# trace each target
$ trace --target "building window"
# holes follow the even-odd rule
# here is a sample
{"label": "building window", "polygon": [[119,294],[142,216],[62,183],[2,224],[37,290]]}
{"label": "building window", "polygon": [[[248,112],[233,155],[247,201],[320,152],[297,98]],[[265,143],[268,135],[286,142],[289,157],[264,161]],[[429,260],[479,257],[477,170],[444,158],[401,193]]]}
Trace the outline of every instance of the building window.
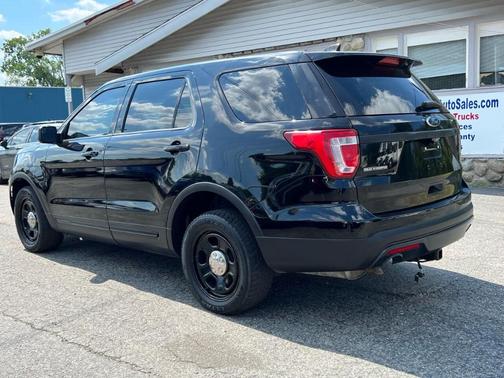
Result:
{"label": "building window", "polygon": [[504,22],[495,22],[493,23],[483,24],[479,26],[480,40],[480,86],[504,85]]}
{"label": "building window", "polygon": [[413,72],[428,86],[434,90],[458,88],[464,88],[466,85],[467,57],[466,51],[467,27],[459,27],[461,28],[446,29],[432,32],[416,33],[407,35],[407,45],[408,56],[414,59],[422,61],[424,65],[418,66],[413,68]]}
{"label": "building window", "polygon": [[372,44],[373,48],[376,53],[399,55],[399,50],[398,37],[395,35],[391,36],[384,36],[376,37],[372,39]]}

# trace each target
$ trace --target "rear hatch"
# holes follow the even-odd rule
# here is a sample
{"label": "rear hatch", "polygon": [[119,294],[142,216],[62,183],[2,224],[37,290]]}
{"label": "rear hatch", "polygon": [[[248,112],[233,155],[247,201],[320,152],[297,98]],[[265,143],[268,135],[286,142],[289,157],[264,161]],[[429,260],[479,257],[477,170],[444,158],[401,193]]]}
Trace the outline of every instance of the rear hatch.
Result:
{"label": "rear hatch", "polygon": [[462,185],[459,132],[457,123],[430,90],[411,74],[410,69],[415,62],[410,59],[372,54],[343,54],[314,61],[338,100],[343,112],[347,115],[359,135],[361,160],[359,169],[354,177],[359,201],[370,211],[376,214],[394,212],[424,205],[458,194]]}

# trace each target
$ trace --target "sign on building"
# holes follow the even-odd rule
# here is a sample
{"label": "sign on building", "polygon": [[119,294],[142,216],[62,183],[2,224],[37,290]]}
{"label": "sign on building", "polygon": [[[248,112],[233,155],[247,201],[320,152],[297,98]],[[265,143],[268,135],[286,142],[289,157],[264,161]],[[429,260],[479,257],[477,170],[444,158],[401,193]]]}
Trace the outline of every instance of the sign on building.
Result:
{"label": "sign on building", "polygon": [[438,96],[445,106],[453,115],[459,123],[462,142],[462,155],[504,155],[504,92],[487,92],[489,93],[446,95],[440,95]]}

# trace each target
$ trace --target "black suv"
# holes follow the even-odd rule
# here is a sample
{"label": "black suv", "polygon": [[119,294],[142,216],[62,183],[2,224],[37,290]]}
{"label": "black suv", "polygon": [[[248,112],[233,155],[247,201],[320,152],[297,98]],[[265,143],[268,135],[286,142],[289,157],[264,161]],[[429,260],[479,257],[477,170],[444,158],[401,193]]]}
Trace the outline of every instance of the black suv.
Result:
{"label": "black suv", "polygon": [[347,278],[357,278],[387,262],[439,260],[442,248],[462,237],[472,222],[471,194],[461,175],[459,129],[456,121],[425,86],[409,72],[417,62],[405,57],[371,54],[287,52],[192,64],[121,78],[99,88],[59,127],[42,127],[39,136],[40,143],[19,151],[10,180],[10,196],[19,235],[27,251],[42,252],[57,247],[65,233],[181,258],[184,272],[197,299],[207,308],[218,313],[236,313],[252,307],[266,296],[275,272],[301,272],[334,271]]}

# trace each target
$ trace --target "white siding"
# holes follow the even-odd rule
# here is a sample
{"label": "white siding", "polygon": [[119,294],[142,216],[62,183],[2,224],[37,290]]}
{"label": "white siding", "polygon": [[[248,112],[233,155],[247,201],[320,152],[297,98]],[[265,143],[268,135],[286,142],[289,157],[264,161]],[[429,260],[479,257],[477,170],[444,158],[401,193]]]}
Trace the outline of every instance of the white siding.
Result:
{"label": "white siding", "polygon": [[67,73],[80,73],[94,71],[94,64],[98,61],[107,56],[168,20],[198,2],[200,0],[155,0],[148,4],[143,5],[126,13],[108,21],[90,28],[89,30],[75,36],[64,41],[65,67]]}
{"label": "white siding", "polygon": [[119,78],[124,75],[108,73],[104,73],[97,76],[93,74],[86,75],[82,76],[82,81],[84,88],[84,94],[86,98],[96,89],[106,82]]}
{"label": "white siding", "polygon": [[148,48],[127,61],[127,65],[141,67],[162,65],[166,63],[213,56],[221,54],[316,40],[423,24],[449,21],[460,18],[504,13],[504,2],[500,0],[370,0],[363,1],[336,0],[234,0],[169,37]]}

